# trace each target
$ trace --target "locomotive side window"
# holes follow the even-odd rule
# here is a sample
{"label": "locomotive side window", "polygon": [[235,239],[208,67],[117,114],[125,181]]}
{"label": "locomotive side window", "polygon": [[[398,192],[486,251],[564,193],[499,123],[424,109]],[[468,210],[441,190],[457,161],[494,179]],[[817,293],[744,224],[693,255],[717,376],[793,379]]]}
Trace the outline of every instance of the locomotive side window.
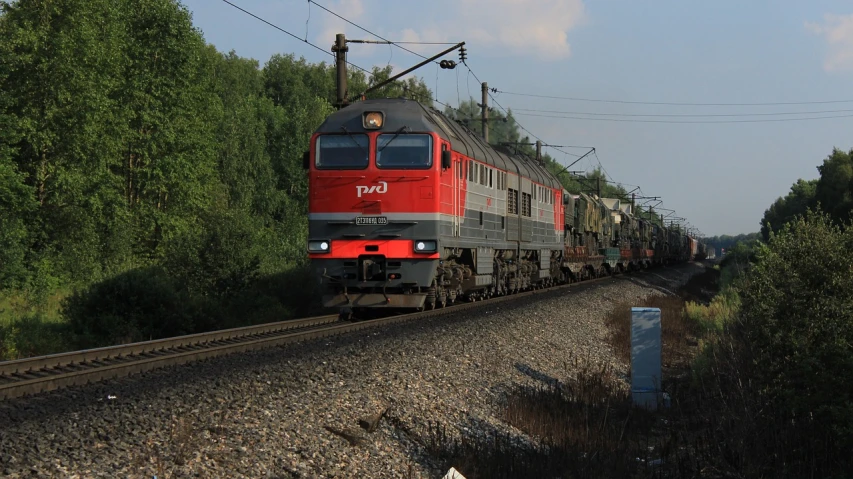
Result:
{"label": "locomotive side window", "polygon": [[433,165],[432,153],[432,136],[422,134],[395,134],[380,134],[377,141],[376,166],[383,169],[428,169]]}
{"label": "locomotive side window", "polygon": [[367,135],[361,134],[353,134],[349,135],[324,135],[317,137],[315,165],[318,169],[363,169],[367,167],[369,160],[369,141]]}

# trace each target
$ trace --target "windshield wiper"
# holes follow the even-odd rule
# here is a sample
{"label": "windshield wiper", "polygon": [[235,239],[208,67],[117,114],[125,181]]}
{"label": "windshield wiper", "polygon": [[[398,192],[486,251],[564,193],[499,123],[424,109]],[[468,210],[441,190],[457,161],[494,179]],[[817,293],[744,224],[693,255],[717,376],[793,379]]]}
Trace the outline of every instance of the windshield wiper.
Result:
{"label": "windshield wiper", "polygon": [[390,145],[390,143],[394,141],[401,133],[406,133],[408,134],[410,132],[408,127],[404,125],[399,129],[397,131],[394,135],[383,147],[378,150],[380,152]]}
{"label": "windshield wiper", "polygon": [[343,130],[349,137],[360,149],[365,155],[366,156],[368,156],[368,153],[360,143],[355,139],[354,135],[345,128],[345,126],[341,126],[341,130]]}

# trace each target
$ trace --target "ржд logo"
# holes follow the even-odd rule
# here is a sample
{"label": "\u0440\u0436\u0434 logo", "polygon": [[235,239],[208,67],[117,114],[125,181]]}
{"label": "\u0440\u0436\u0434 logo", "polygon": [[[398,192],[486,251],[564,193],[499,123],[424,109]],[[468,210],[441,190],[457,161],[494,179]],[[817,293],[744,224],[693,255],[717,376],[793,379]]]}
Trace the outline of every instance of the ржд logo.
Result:
{"label": "\u0440\u0436\u0434 logo", "polygon": [[378,193],[383,194],[387,192],[388,187],[387,182],[383,181],[378,181],[379,185],[368,186],[356,185],[357,195],[360,199],[364,193]]}

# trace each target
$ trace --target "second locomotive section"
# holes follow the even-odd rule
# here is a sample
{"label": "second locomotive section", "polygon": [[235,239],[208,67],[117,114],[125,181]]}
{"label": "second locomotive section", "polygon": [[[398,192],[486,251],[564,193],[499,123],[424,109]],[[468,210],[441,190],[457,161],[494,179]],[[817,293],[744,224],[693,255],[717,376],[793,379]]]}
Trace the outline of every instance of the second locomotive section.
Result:
{"label": "second locomotive section", "polygon": [[366,100],[336,112],[324,122],[313,137],[306,163],[310,175],[309,226],[309,253],[313,267],[327,288],[324,306],[348,309],[385,307],[406,308],[431,308],[453,302],[461,294],[472,300],[563,280],[559,259],[563,248],[564,219],[560,209],[562,187],[541,165],[497,151],[467,129],[415,101],[399,99]]}

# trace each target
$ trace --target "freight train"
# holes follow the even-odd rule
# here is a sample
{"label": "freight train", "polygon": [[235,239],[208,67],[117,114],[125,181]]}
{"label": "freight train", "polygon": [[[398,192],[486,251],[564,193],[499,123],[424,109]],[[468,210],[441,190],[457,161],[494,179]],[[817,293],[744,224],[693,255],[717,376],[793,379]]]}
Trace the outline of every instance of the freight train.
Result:
{"label": "freight train", "polygon": [[378,309],[432,309],[463,300],[469,301],[699,258],[703,247],[696,239],[637,216],[631,202],[565,190],[557,178],[539,162],[490,145],[460,123],[416,101],[404,99],[377,99],[357,102],[330,115],[313,135],[303,161],[309,176],[309,235],[307,247],[313,273],[325,288],[324,307],[339,308],[343,315],[362,315]]}

